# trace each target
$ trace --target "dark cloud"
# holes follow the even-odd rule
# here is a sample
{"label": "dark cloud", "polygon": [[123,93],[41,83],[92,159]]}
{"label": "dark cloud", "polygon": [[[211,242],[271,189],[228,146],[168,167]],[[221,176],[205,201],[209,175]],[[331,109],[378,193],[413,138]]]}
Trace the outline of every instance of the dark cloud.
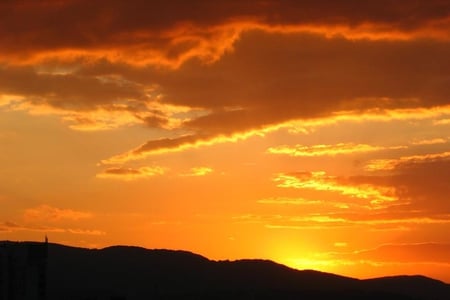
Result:
{"label": "dark cloud", "polygon": [[[234,51],[225,55],[213,64],[204,64],[195,60],[188,61],[176,70],[142,69],[104,64],[90,66],[79,71],[89,74],[98,74],[104,72],[122,72],[136,82],[148,85],[150,80],[160,94],[164,103],[202,108],[210,112],[181,124],[184,128],[194,132],[200,137],[206,135],[226,135],[256,129],[296,119],[304,119],[330,116],[334,111],[355,110],[431,107],[449,104],[450,82],[450,43],[443,41],[421,40],[399,41],[378,41],[362,40],[352,41],[342,38],[326,38],[319,35],[301,34],[283,34],[254,31],[242,35],[240,40],[234,45]],[[185,139],[181,137],[176,146]]]}
{"label": "dark cloud", "polygon": [[[323,116],[337,110],[383,107],[406,107],[439,105],[448,103],[448,79],[450,67],[450,48],[448,43],[425,41],[389,42],[383,41],[349,41],[341,38],[329,39],[318,36],[306,35],[290,35],[268,34],[261,32],[252,32],[242,36],[240,41],[236,43],[234,53],[225,56],[213,65],[205,65],[194,61],[187,63],[175,72],[156,73],[152,76],[165,96],[164,100],[174,104],[204,107],[213,110],[212,114],[196,119],[185,125],[204,130],[226,131],[232,128],[244,130],[250,128],[293,119]],[[228,107],[241,109],[223,110]]]}
{"label": "dark cloud", "polygon": [[85,76],[81,76],[74,74],[54,74],[40,73],[30,67],[21,68],[19,67],[0,67],[0,94],[19,95],[25,97],[29,103],[39,105],[48,105],[52,107],[70,110],[91,110],[102,106],[111,108],[114,103],[120,104],[132,100],[129,104],[128,109],[132,109],[134,102],[134,106],[142,105],[147,99],[144,91],[144,87],[128,82],[121,81],[120,78],[100,78]]}
{"label": "dark cloud", "polygon": [[[335,26],[344,25],[352,28],[374,24],[375,30],[386,32],[395,30],[409,32],[429,27],[439,31],[439,22],[446,22],[450,13],[450,4],[446,1],[420,1],[398,0],[359,1],[353,0],[334,2],[324,0],[306,1],[280,0],[258,1],[230,1],[226,0],[212,1],[197,0],[193,1],[155,1],[137,0],[133,1],[107,0],[94,1],[82,0],[54,1],[1,1],[0,6],[0,47],[3,54],[26,55],[36,51],[49,51],[67,49],[103,49],[114,48],[123,49],[124,45],[151,49],[158,48],[168,50],[166,55],[176,55],[177,48],[192,49],[205,40],[211,39],[211,28],[239,21],[271,25]],[[178,29],[187,36],[193,37],[174,45],[172,32]]]}
{"label": "dark cloud", "polygon": [[[105,61],[89,64],[80,64],[73,73],[57,74],[40,73],[31,68],[4,67],[0,69],[0,91],[5,94],[15,94],[25,96],[28,102],[72,110],[94,109],[100,107],[148,113],[150,109],[144,104],[154,102],[157,95],[161,95],[160,102],[210,110],[211,114],[195,118],[183,125],[189,129],[200,130],[201,134],[214,133],[228,134],[277,123],[293,119],[326,116],[335,110],[409,107],[442,105],[448,103],[450,67],[450,47],[448,42],[426,41],[351,41],[341,38],[330,39],[315,35],[301,34],[270,34],[259,31],[243,34],[234,51],[215,63],[206,65],[194,60],[187,63],[175,70],[163,70],[156,68],[134,68]],[[155,112],[160,115],[142,116],[141,120],[154,128],[166,125],[164,112]],[[113,107],[113,104],[126,104],[121,106]]]}
{"label": "dark cloud", "polygon": [[137,169],[125,168],[124,168],[109,168],[104,171],[105,174],[120,175],[138,175],[142,173]]}
{"label": "dark cloud", "polygon": [[412,164],[401,166],[396,170],[397,174],[392,177],[392,184],[396,186],[399,199],[406,199],[411,201],[415,208],[422,210],[426,210],[443,213],[450,213],[450,203],[448,197],[450,194],[450,185],[448,181],[450,177],[450,160],[436,161]]}
{"label": "dark cloud", "polygon": [[450,160],[445,159],[433,159],[414,162],[409,162],[401,164],[387,174],[383,175],[353,176],[347,179],[350,182],[357,184],[371,184],[381,186],[386,186],[394,188],[396,192],[396,196],[400,202],[410,204],[401,206],[394,206],[390,208],[393,211],[397,210],[418,211],[425,216],[432,214],[450,214],[450,203],[447,198],[450,193],[450,184],[447,182],[450,177]]}
{"label": "dark cloud", "polygon": [[[234,52],[225,56],[213,65],[206,65],[193,61],[185,64],[177,71],[158,74],[156,79],[167,101],[179,104],[186,104],[212,108],[231,107],[235,106],[258,110],[258,114],[277,115],[273,112],[283,112],[286,117],[312,116],[338,109],[345,109],[351,106],[364,108],[376,106],[394,106],[413,105],[404,99],[417,99],[423,105],[432,105],[448,103],[448,80],[450,65],[450,47],[448,42],[424,41],[351,41],[341,38],[326,38],[318,35],[298,34],[269,34],[258,30],[243,35],[234,47]],[[372,98],[393,98],[393,103],[383,103]],[[364,102],[351,102],[355,98],[365,98]],[[224,113],[218,113],[216,117],[223,117]],[[229,114],[236,115],[236,111],[230,111]]]}
{"label": "dark cloud", "polygon": [[[134,1],[30,1],[2,1],[0,7],[0,57],[5,62],[0,69],[0,93],[22,96],[26,105],[44,105],[67,111],[87,111],[99,109],[130,113],[135,120],[132,124],[143,123],[150,127],[180,129],[182,134],[191,133],[190,137],[183,136],[167,140],[150,141],[132,152],[136,154],[190,145],[223,135],[228,136],[296,119],[326,117],[337,111],[409,107],[429,107],[449,104],[450,91],[450,42],[447,38],[433,39],[432,30],[448,33],[445,24],[450,18],[450,5],[445,1],[341,1],[334,3],[327,1]],[[169,104],[204,110],[202,114],[189,114],[170,123],[170,112],[157,106]],[[340,26],[368,34],[385,33],[377,39],[365,38],[354,39],[343,31],[332,31]],[[73,122],[88,126],[98,120],[89,116],[77,115],[69,117]],[[419,38],[415,36],[390,38],[388,34],[420,32],[429,31]],[[33,67],[16,67],[17,63],[32,63],[35,58]],[[67,71],[63,74],[56,72],[41,72],[46,68]],[[172,61],[176,68],[161,68]],[[298,29],[281,28],[277,25],[288,25]],[[301,31],[298,26],[311,29]]]}
{"label": "dark cloud", "polygon": [[154,151],[163,150],[169,148],[175,148],[180,145],[183,144],[194,144],[196,141],[201,140],[201,137],[196,135],[185,135],[187,136],[183,136],[176,138],[167,138],[156,140],[149,141],[137,148],[137,149],[133,152],[137,154],[141,152]]}
{"label": "dark cloud", "polygon": [[165,169],[161,167],[141,167],[137,169],[120,167],[121,168],[109,168],[98,174],[97,175],[98,178],[110,178],[126,180],[126,181],[130,180],[134,180],[140,178],[150,177],[164,174]]}
{"label": "dark cloud", "polygon": [[373,174],[353,176],[332,176],[322,172],[299,172],[279,175],[275,179],[279,188],[311,189],[335,194],[345,196],[341,202],[347,204],[348,210],[330,211],[326,214],[321,213],[325,218],[346,220],[345,224],[362,225],[368,225],[378,230],[389,229],[397,227],[410,228],[425,225],[447,226],[450,222],[450,205],[448,198],[450,187],[448,180],[450,176],[450,160],[445,158],[440,159],[432,158],[399,164],[394,169]]}

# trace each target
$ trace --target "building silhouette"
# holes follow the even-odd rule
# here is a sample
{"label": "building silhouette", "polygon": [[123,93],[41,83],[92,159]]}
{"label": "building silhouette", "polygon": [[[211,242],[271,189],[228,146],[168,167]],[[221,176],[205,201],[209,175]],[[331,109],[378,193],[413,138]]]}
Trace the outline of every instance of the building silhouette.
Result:
{"label": "building silhouette", "polygon": [[47,264],[48,241],[46,236],[44,243],[40,242],[16,242],[6,241],[0,242],[0,300],[46,300],[47,277],[46,279]]}

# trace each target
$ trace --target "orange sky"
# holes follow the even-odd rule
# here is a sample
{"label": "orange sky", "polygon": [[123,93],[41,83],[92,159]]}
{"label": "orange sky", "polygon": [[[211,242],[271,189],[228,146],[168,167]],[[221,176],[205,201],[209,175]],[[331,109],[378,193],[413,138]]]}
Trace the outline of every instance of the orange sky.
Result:
{"label": "orange sky", "polygon": [[425,274],[450,283],[450,2],[437,0],[317,1],[224,1],[163,1],[0,0],[0,206],[0,240],[42,240],[46,233],[52,242],[87,247],[101,247],[118,244],[190,250],[213,259],[267,258],[301,269],[317,269],[361,278],[397,274]]}

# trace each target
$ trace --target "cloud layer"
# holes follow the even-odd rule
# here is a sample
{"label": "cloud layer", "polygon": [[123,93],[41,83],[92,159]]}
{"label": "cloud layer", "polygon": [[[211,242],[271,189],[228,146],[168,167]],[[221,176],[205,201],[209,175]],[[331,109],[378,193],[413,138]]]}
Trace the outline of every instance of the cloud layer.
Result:
{"label": "cloud layer", "polygon": [[450,39],[446,26],[450,21],[450,6],[442,1],[413,2],[409,1],[344,1],[334,5],[324,1],[270,1],[242,2],[216,1],[212,4],[204,1],[162,3],[149,1],[108,1],[107,5],[101,1],[72,0],[68,1],[4,1],[0,6],[3,15],[0,34],[0,94],[10,98],[8,109],[22,109],[37,113],[58,114],[74,129],[95,130],[137,125],[176,131],[176,137],[168,140],[166,134],[135,151],[139,154],[156,149],[173,149],[203,141],[214,143],[217,137],[257,130],[292,120],[329,116],[338,111],[411,107],[430,107],[446,105],[449,97]]}

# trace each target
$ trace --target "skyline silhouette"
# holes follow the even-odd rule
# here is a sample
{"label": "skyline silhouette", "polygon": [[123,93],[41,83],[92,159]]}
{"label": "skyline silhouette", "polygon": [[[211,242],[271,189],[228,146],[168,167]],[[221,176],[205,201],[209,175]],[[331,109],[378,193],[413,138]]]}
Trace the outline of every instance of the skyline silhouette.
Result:
{"label": "skyline silhouette", "polygon": [[[72,247],[50,243],[1,241],[0,246],[2,277],[0,283],[2,299],[8,300],[35,299],[42,300],[67,299],[180,299],[249,299],[297,299],[301,297],[312,297],[320,299],[447,299],[450,295],[450,285],[437,280],[418,275],[386,277],[362,280],[311,270],[296,270],[268,260],[253,259],[213,261],[199,255],[187,251],[160,249],[151,250],[138,247],[122,246],[114,246],[101,249],[89,249]],[[33,268],[38,261],[45,262],[45,274],[38,268]],[[41,279],[34,281],[33,273]],[[21,281],[24,274],[28,281]],[[29,293],[34,289],[40,293]],[[9,262],[3,258],[9,257]]]}

